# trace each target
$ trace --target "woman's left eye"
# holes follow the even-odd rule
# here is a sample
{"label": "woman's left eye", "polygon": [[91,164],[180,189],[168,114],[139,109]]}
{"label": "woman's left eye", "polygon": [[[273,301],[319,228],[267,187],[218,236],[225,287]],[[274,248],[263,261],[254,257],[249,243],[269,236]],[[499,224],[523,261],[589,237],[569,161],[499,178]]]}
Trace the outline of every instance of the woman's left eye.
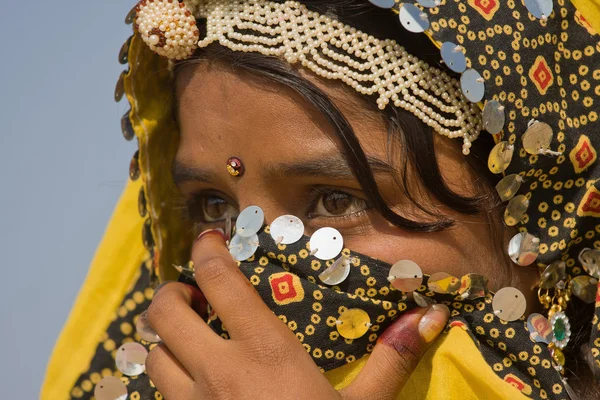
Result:
{"label": "woman's left eye", "polygon": [[326,217],[342,217],[360,213],[367,210],[368,206],[366,201],[339,190],[322,190],[318,195],[309,213],[309,218]]}

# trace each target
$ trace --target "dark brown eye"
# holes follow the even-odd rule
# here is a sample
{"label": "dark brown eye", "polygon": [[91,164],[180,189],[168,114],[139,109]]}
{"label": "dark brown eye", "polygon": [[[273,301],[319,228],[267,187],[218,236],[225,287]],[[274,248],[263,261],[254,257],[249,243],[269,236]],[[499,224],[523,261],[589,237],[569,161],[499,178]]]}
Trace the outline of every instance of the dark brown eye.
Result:
{"label": "dark brown eye", "polygon": [[203,209],[206,221],[216,221],[224,218],[225,214],[229,207],[229,203],[225,200],[218,197],[213,197],[211,196],[204,199]]}
{"label": "dark brown eye", "polygon": [[365,201],[361,199],[340,191],[328,191],[321,194],[317,201],[312,214],[316,217],[320,216],[325,217],[345,216],[363,211],[368,207]]}

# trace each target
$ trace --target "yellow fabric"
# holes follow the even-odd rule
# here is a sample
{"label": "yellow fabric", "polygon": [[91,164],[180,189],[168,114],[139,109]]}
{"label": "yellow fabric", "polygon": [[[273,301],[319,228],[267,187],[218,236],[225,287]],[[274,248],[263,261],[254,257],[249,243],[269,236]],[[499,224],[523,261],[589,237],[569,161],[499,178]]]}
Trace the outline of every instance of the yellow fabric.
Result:
{"label": "yellow fabric", "polygon": [[[454,327],[438,339],[421,361],[404,388],[398,396],[398,400],[420,400],[459,399],[466,400],[485,399],[490,400],[509,399],[513,400],[528,399],[522,393],[502,380],[491,368],[486,362],[469,335],[462,328]],[[369,355],[355,362],[325,373],[328,380],[337,389],[341,389],[349,385],[368,361]]]}
{"label": "yellow fabric", "polygon": [[600,32],[600,0],[571,0],[575,6],[583,15],[588,23],[593,27],[596,32]]}
{"label": "yellow fabric", "polygon": [[142,220],[136,212],[138,195],[142,182],[128,184],[114,212],[87,276],[65,326],[53,351],[48,367],[40,398],[44,400],[55,400],[68,398],[70,391],[80,374],[87,370],[101,337],[104,333],[115,315],[115,311],[121,303],[123,298],[138,278],[140,266],[147,256],[147,252],[141,244]]}

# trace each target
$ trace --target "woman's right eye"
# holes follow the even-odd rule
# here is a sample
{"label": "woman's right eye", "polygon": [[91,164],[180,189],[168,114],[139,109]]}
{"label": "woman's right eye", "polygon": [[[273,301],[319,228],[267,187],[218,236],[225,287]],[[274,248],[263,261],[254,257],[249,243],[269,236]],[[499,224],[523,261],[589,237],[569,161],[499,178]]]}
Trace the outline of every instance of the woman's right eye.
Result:
{"label": "woman's right eye", "polygon": [[233,205],[228,201],[216,195],[202,195],[192,200],[188,205],[191,216],[196,222],[204,223],[208,224],[209,223],[221,222],[229,218],[235,219],[239,213],[236,206]]}

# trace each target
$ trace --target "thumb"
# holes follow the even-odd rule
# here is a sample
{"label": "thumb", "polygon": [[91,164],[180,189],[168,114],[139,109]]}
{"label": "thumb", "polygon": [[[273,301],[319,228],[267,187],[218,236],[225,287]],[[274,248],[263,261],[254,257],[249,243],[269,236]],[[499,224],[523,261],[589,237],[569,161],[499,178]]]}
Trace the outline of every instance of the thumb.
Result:
{"label": "thumb", "polygon": [[439,335],[445,327],[450,314],[448,307],[442,304],[436,304],[430,307],[414,309],[404,314],[389,327],[385,331],[380,337],[368,361],[353,383],[342,391],[342,398],[347,399],[367,399],[371,398],[384,399],[396,399],[399,393],[431,344]]}

